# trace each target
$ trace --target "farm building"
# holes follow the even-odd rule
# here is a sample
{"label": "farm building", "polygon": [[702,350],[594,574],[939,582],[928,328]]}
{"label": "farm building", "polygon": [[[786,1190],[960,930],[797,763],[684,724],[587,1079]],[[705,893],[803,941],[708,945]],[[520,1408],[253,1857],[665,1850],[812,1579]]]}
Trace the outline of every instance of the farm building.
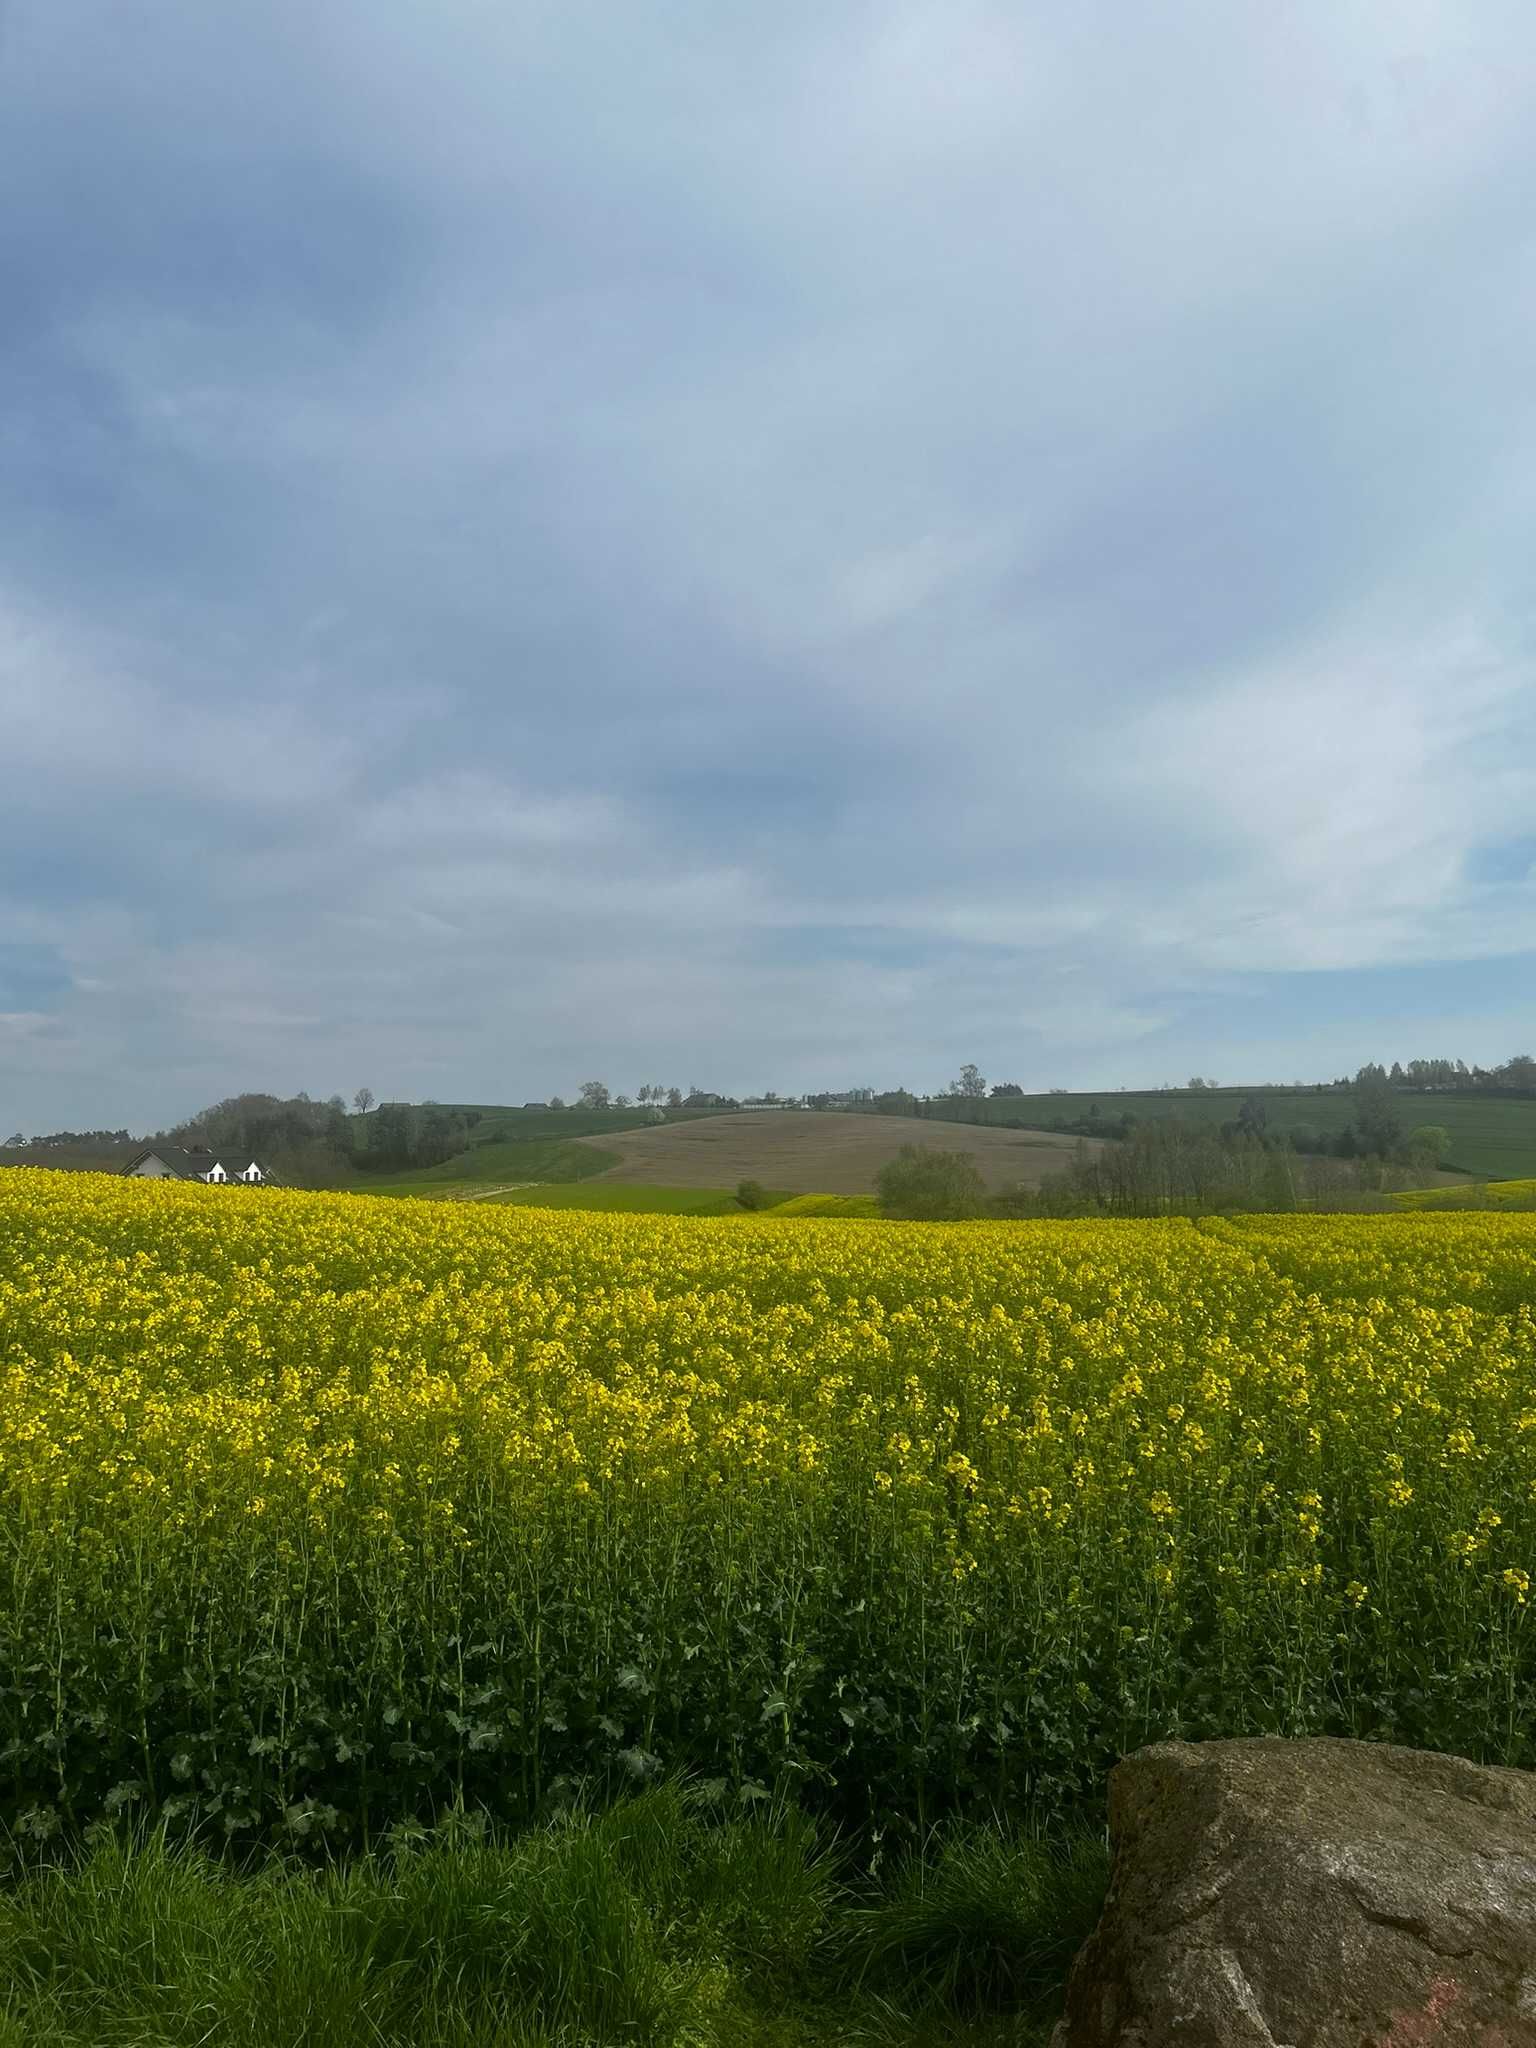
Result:
{"label": "farm building", "polygon": [[208,1148],[156,1144],[138,1152],[123,1170],[126,1176],[201,1181],[212,1184],[265,1185],[274,1178],[261,1162],[241,1154],[225,1161]]}

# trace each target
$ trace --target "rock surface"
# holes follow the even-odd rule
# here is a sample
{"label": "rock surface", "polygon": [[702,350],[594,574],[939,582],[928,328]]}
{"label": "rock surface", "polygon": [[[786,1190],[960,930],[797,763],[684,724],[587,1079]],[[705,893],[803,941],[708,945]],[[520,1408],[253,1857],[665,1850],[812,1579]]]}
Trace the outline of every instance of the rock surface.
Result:
{"label": "rock surface", "polygon": [[1103,1918],[1075,1963],[1054,2048],[1449,2048],[1536,2048],[1536,1773],[1478,1766],[1458,1758],[1348,1740],[1257,1740],[1155,1745],[1125,1760],[1111,1776],[1114,1875]]}

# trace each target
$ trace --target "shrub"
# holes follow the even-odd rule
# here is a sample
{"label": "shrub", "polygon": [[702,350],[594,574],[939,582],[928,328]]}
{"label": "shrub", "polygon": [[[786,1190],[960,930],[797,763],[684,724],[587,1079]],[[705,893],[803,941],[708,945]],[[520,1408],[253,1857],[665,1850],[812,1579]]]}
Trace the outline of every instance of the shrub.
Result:
{"label": "shrub", "polygon": [[876,1185],[882,1211],[888,1216],[904,1220],[951,1221],[980,1217],[988,1211],[985,1185],[970,1154],[908,1144],[878,1173]]}

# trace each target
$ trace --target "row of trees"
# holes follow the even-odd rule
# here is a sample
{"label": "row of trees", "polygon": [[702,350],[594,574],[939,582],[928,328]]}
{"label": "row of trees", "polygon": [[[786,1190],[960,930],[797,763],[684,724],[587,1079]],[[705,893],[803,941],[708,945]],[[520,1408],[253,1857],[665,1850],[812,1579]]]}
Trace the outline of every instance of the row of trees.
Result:
{"label": "row of trees", "polygon": [[923,1146],[905,1146],[876,1178],[881,1211],[894,1219],[948,1221],[988,1217],[1138,1217],[1280,1211],[1311,1207],[1378,1205],[1386,1192],[1414,1184],[1416,1169],[1377,1157],[1349,1160],[1307,1157],[1282,1144],[1204,1124],[1159,1118],[1139,1125],[1124,1142],[1092,1153],[1085,1143],[1069,1167],[1033,1188],[989,1194],[972,1155]]}
{"label": "row of trees", "polygon": [[1495,1066],[1486,1068],[1451,1059],[1413,1059],[1405,1064],[1394,1061],[1389,1068],[1377,1063],[1368,1063],[1357,1071],[1352,1086],[1375,1081],[1398,1089],[1536,1096],[1536,1057],[1520,1053]]}
{"label": "row of trees", "polygon": [[19,1148],[29,1145],[40,1148],[78,1148],[98,1145],[109,1146],[132,1145],[135,1141],[127,1128],[118,1130],[62,1131],[49,1134],[34,1135],[29,1139],[19,1130],[6,1141],[7,1148]]}
{"label": "row of trees", "polygon": [[345,1168],[352,1152],[352,1127],[344,1100],[338,1095],[318,1102],[302,1092],[291,1099],[253,1091],[223,1099],[158,1136],[170,1142],[191,1147],[205,1146],[218,1153],[239,1153],[262,1160],[284,1183],[296,1186],[323,1186],[333,1183]]}
{"label": "row of trees", "polygon": [[[623,1091],[612,1093],[606,1083],[594,1080],[583,1082],[578,1091],[576,1106],[586,1110],[627,1109],[637,1104],[642,1107],[677,1108],[689,1103],[696,1105],[704,1101],[717,1102],[724,1100],[692,1086],[686,1097],[679,1087],[660,1084],[642,1084],[632,1097]],[[552,1109],[564,1109],[563,1098],[552,1096],[547,1106]]]}
{"label": "row of trees", "polygon": [[318,1102],[302,1091],[290,1099],[254,1092],[226,1098],[159,1136],[170,1142],[259,1158],[285,1183],[296,1186],[331,1186],[354,1170],[394,1171],[438,1164],[463,1150],[483,1116],[479,1109],[451,1109],[439,1104],[376,1103],[366,1087],[353,1097],[353,1115],[339,1094]]}

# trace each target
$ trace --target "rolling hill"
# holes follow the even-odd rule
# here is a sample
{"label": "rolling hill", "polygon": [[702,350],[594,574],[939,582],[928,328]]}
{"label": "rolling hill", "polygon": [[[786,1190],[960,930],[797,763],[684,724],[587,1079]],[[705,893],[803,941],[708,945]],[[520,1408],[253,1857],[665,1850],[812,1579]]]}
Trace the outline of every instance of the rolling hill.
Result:
{"label": "rolling hill", "polygon": [[[775,1110],[714,1117],[687,1125],[659,1126],[612,1135],[605,1143],[620,1159],[603,1177],[604,1184],[630,1182],[676,1186],[729,1188],[748,1177],[770,1186],[850,1196],[871,1194],[877,1173],[904,1144],[961,1145],[961,1135],[934,1121],[848,1112]],[[1043,1175],[1069,1165],[1079,1142],[1075,1137],[998,1127],[966,1130],[962,1148],[972,1153],[989,1189],[1037,1185]]]}
{"label": "rolling hill", "polygon": [[[1243,1102],[1252,1095],[1263,1103],[1271,1131],[1307,1130],[1335,1135],[1354,1120],[1354,1103],[1351,1091],[1323,1085],[1317,1087],[1051,1093],[968,1101],[944,1097],[923,1105],[923,1121],[959,1122],[979,1127],[1047,1129],[1091,1124],[1096,1118],[1109,1125],[1128,1115],[1139,1119],[1174,1118],[1219,1124],[1236,1118]],[[1395,1092],[1404,1129],[1435,1123],[1450,1131],[1451,1147],[1446,1165],[1488,1179],[1536,1175],[1536,1098],[1400,1090]]]}

